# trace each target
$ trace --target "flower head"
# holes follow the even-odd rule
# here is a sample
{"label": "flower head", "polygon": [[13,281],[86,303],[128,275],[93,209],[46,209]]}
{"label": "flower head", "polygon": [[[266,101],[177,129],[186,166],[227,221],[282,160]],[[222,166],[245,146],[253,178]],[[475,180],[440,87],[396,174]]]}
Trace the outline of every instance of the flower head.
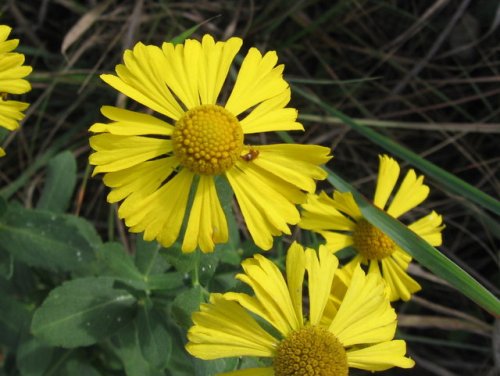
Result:
{"label": "flower head", "polygon": [[[321,191],[320,195],[309,195],[307,203],[302,205],[303,211],[300,227],[318,232],[325,238],[327,246],[334,251],[340,250],[350,245],[358,253],[346,266],[346,271],[353,269],[357,263],[368,264],[369,272],[381,275],[389,285],[391,302],[399,299],[409,300],[412,293],[420,290],[420,285],[408,275],[406,271],[411,260],[411,256],[401,249],[394,241],[365,219],[350,193],[334,192],[332,199],[325,193]],[[384,155],[379,157],[380,163],[374,201],[374,205],[383,210],[396,219],[417,206],[425,200],[429,193],[429,187],[423,184],[423,176],[417,176],[413,169],[409,170],[389,205],[387,204],[399,177],[400,167],[394,159]],[[434,246],[440,245],[442,241],[441,232],[443,228],[441,216],[433,212],[410,224],[408,228]]]}
{"label": "flower head", "polygon": [[[337,274],[343,274],[337,269],[338,259],[325,247],[321,247],[318,254],[312,249],[304,249],[295,242],[288,250],[286,264],[286,280],[273,262],[259,254],[242,262],[244,272],[236,277],[251,287],[255,295],[251,296],[243,293],[212,294],[209,303],[201,305],[201,311],[193,314],[193,325],[188,332],[187,351],[194,356],[203,359],[214,359],[226,357],[255,356],[272,358],[272,366],[231,372],[226,375],[274,375],[278,376],[311,375],[347,375],[350,367],[373,371],[380,371],[395,367],[411,368],[415,362],[405,357],[406,345],[403,340],[393,340],[396,327],[396,315],[389,302],[384,283],[380,277],[374,274],[366,275],[358,265],[347,284],[347,288],[340,282],[340,289],[335,289]],[[307,271],[309,311],[306,319],[303,298],[304,276]],[[271,330],[265,330],[258,322],[266,322]],[[332,298],[331,291],[336,295]]]}
{"label": "flower head", "polygon": [[[227,223],[216,189],[215,178],[227,179],[233,190],[249,231],[256,244],[263,249],[271,249],[273,236],[290,233],[289,224],[297,224],[300,219],[296,204],[306,201],[306,193],[315,191],[315,179],[325,179],[326,173],[318,166],[330,160],[329,149],[320,146],[288,144],[252,145],[246,143],[245,136],[253,133],[303,129],[302,125],[296,122],[297,110],[285,107],[290,99],[290,88],[282,76],[283,65],[278,65],[275,51],[262,55],[257,49],[251,48],[244,59],[231,92],[226,101],[222,99],[221,91],[233,60],[242,45],[241,38],[231,38],[225,42],[215,42],[211,36],[205,35],[201,42],[189,39],[183,44],[164,43],[161,48],[140,43],[124,53],[124,63],[116,67],[116,75],[105,74],[100,77],[114,88],[155,112],[157,116],[108,106],[102,107],[102,112],[111,122],[93,124],[89,131],[96,133],[89,141],[95,152],[90,157],[90,163],[96,166],[93,174],[104,173],[104,183],[111,188],[108,202],[122,201],[118,212],[132,232],[143,232],[146,240],[156,239],[167,248],[178,238],[185,215],[187,222],[182,248],[187,253],[199,247],[204,252],[212,251],[216,243],[228,241]],[[186,213],[192,185],[194,194],[190,211]]]}
{"label": "flower head", "polygon": [[[27,103],[10,100],[8,100],[8,94],[22,94],[31,90],[30,83],[24,79],[32,70],[32,67],[23,65],[25,59],[24,54],[13,52],[19,43],[19,39],[7,39],[11,31],[11,27],[4,25],[0,25],[0,126],[12,131],[19,127],[19,121],[23,119],[24,115],[22,112],[29,106]],[[0,148],[0,156],[5,155],[4,149]]]}

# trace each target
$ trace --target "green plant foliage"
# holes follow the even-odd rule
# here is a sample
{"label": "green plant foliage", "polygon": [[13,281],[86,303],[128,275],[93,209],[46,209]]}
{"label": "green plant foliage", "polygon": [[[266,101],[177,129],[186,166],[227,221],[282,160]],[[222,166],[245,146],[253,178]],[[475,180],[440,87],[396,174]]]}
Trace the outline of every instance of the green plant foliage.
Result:
{"label": "green plant foliage", "polygon": [[168,363],[171,353],[171,338],[167,330],[162,314],[154,309],[153,310],[152,304],[141,306],[137,319],[138,338],[143,357],[150,365],[157,369],[164,369]]}
{"label": "green plant foliage", "polygon": [[77,167],[76,160],[73,154],[68,151],[64,151],[51,158],[47,167],[47,177],[44,189],[36,207],[42,209],[49,210],[56,213],[63,213],[69,206],[70,200],[73,194],[77,178]]}
{"label": "green plant foliage", "polygon": [[93,227],[90,223],[78,217],[39,210],[28,210],[16,205],[9,205],[7,211],[0,219],[0,248],[10,253],[16,260],[21,261],[31,266],[43,268],[54,271],[81,271],[89,266],[95,258],[95,253],[101,241]]}
{"label": "green plant foliage", "polygon": [[87,277],[68,281],[51,291],[44,303],[35,311],[31,327],[32,332],[35,336],[52,345],[68,348],[91,345],[113,334],[132,319],[136,302],[134,296],[124,290],[113,288],[113,279],[104,277]]}

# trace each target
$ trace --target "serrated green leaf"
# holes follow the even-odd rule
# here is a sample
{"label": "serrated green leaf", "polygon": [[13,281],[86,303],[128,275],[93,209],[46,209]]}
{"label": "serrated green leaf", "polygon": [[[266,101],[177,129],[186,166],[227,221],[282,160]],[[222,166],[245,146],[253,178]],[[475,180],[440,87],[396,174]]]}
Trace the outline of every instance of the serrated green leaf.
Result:
{"label": "serrated green leaf", "polygon": [[26,209],[18,206],[10,205],[6,213],[0,220],[0,245],[16,259],[32,266],[39,267],[54,271],[75,271],[87,267],[95,258],[95,250],[100,240],[93,227],[86,220],[74,216],[43,211]]}
{"label": "serrated green leaf", "polygon": [[137,326],[139,345],[141,349],[143,357],[150,363],[152,367],[161,370],[165,368],[170,358],[172,345],[170,336],[158,311],[151,307],[143,306],[139,313],[137,320]]}
{"label": "serrated green leaf", "polygon": [[351,192],[363,215],[367,220],[393,239],[397,245],[407,252],[420,263],[435,274],[448,282],[454,287],[466,296],[496,316],[500,316],[500,301],[490,292],[465,271],[439,251],[401,223],[373,205],[359,193],[356,189],[346,182],[336,174],[327,169],[329,174],[328,179],[338,190]]}
{"label": "serrated green leaf", "polygon": [[49,210],[56,213],[64,213],[68,207],[75,188],[77,169],[76,160],[73,154],[68,151],[64,151],[51,158],[47,167],[47,177],[37,208],[42,209]]}
{"label": "serrated green leaf", "polygon": [[69,348],[91,345],[111,335],[128,322],[134,314],[136,299],[126,291],[113,288],[113,279],[105,277],[88,277],[69,281],[51,291],[45,301],[35,312],[31,326],[32,334],[51,345]]}
{"label": "serrated green leaf", "polygon": [[172,314],[174,319],[179,326],[186,329],[192,325],[192,321],[191,316],[193,312],[199,310],[200,304],[203,300],[203,292],[201,286],[196,286],[191,289],[185,291],[179,294],[174,300],[172,304]]}

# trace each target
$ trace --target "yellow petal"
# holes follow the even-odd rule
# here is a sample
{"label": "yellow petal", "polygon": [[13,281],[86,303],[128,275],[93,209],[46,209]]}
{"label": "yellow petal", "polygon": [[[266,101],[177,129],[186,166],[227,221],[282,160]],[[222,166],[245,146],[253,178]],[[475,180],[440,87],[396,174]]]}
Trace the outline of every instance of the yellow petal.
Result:
{"label": "yellow petal", "polygon": [[353,273],[351,281],[346,293],[337,313],[332,322],[329,329],[339,340],[346,347],[359,344],[375,343],[392,339],[396,329],[396,315],[390,304],[385,292],[385,285],[382,279],[378,276],[373,274],[366,276],[359,265],[357,266]]}
{"label": "yellow petal", "polygon": [[287,284],[289,292],[295,312],[297,318],[303,318],[302,303],[302,291],[305,269],[305,257],[304,250],[301,245],[294,241],[288,249],[286,259],[286,270]]}
{"label": "yellow petal", "polygon": [[6,155],[6,154],[3,148],[0,147],[0,157],[2,157]]}
{"label": "yellow petal", "polygon": [[273,376],[275,375],[273,367],[266,367],[262,368],[255,368],[239,370],[234,371],[225,373],[218,374],[218,376]]}
{"label": "yellow petal", "polygon": [[133,50],[126,50],[124,54],[124,64],[120,64],[116,66],[116,70],[117,76],[106,74],[101,75],[101,79],[114,88],[131,98],[155,111],[163,114],[177,121],[183,115],[184,111],[172,94],[165,83],[165,56],[160,48],[151,45],[147,46],[139,42],[134,46]]}
{"label": "yellow petal", "polygon": [[431,213],[414,222],[407,227],[413,231],[425,240],[430,244],[434,246],[440,246],[442,243],[442,237],[441,232],[445,227],[442,223],[442,216],[437,214],[434,210]]}
{"label": "yellow petal", "polygon": [[393,367],[410,368],[414,366],[415,362],[411,359],[404,356],[406,352],[406,343],[402,340],[394,340],[359,349],[347,351],[348,366],[369,371],[383,371]]}
{"label": "yellow petal", "polygon": [[276,66],[278,58],[275,51],[267,52],[264,56],[255,48],[251,48],[243,61],[231,94],[226,104],[225,108],[236,116],[248,109],[264,101],[281,94],[288,89],[288,85],[281,75],[284,69],[283,65]]}
{"label": "yellow petal", "polygon": [[307,192],[314,192],[316,188],[316,184],[315,180],[322,180],[326,178],[327,174],[319,165],[326,163],[331,157],[329,155],[330,149],[321,146],[313,145],[287,144],[276,144],[272,145],[263,145],[258,148],[259,153],[258,157],[251,162],[261,168]]}
{"label": "yellow petal", "polygon": [[105,174],[103,180],[106,186],[113,188],[107,198],[109,203],[113,203],[121,200],[131,195],[135,196],[131,200],[143,198],[148,196],[158,189],[160,185],[174,170],[178,165],[178,161],[173,157],[144,162],[129,168],[122,170]]}
{"label": "yellow petal", "polygon": [[374,199],[374,205],[384,210],[384,208],[392,192],[397,181],[399,176],[400,170],[399,164],[392,158],[386,155],[379,155],[379,169],[378,174],[375,194]]}
{"label": "yellow petal", "polygon": [[311,194],[307,195],[307,203],[300,205],[303,209],[301,222],[298,224],[302,228],[317,231],[329,230],[350,231],[354,231],[356,224],[351,220],[336,209],[335,209],[333,200],[323,191],[319,195]]}
{"label": "yellow petal", "polygon": [[11,32],[12,28],[6,25],[0,25],[0,42],[2,42],[6,41]]}
{"label": "yellow petal", "polygon": [[334,191],[333,198],[333,204],[336,209],[345,214],[346,214],[357,222],[358,221],[363,218],[363,217],[359,208],[350,192],[344,192]]}
{"label": "yellow petal", "polygon": [[198,244],[202,252],[212,252],[216,243],[224,243],[228,241],[228,231],[226,219],[217,194],[213,176],[200,175],[197,189],[189,217],[187,228],[184,237],[182,248],[183,252],[191,252],[195,250]]}
{"label": "yellow petal", "polygon": [[338,266],[338,260],[325,246],[320,246],[319,251],[319,259],[318,257],[313,249],[306,249],[306,267],[308,274],[309,285],[308,283],[310,306],[309,318],[311,325],[318,325],[323,315],[324,310],[330,295],[333,278]]}
{"label": "yellow petal", "polygon": [[212,303],[200,305],[201,312],[194,313],[192,317],[194,324],[188,331],[188,338],[189,342],[186,346],[186,350],[193,356],[206,360],[226,357],[249,356],[258,356],[269,357],[273,356],[275,347],[278,341],[261,328],[259,324],[237,303],[226,299],[219,294],[212,294],[210,299]]}
{"label": "yellow petal", "polygon": [[352,235],[348,234],[339,233],[331,231],[317,231],[326,239],[326,246],[334,252],[341,250],[353,244],[353,240]]}
{"label": "yellow petal", "polygon": [[199,67],[201,56],[201,42],[189,39],[183,44],[178,44],[174,46],[172,43],[163,43],[162,50],[165,56],[164,79],[166,83],[171,90],[189,110],[194,107],[200,105],[200,101],[198,93]]}
{"label": "yellow petal", "polygon": [[[209,35],[205,35],[202,40],[202,59],[199,65],[199,92],[202,104],[215,104],[221,89],[228,74],[232,61],[241,47],[243,39],[235,37],[229,39],[225,42],[214,42],[213,38]],[[236,116],[237,114],[232,113]]]}
{"label": "yellow petal", "polygon": [[391,293],[390,300],[393,301],[400,299],[407,302],[411,297],[412,294],[420,290],[421,286],[413,279],[406,272],[392,257],[387,257],[381,260],[382,266],[382,274],[384,279],[390,287]]}
{"label": "yellow petal", "polygon": [[144,239],[148,241],[156,239],[165,247],[171,246],[178,237],[186,209],[188,197],[194,174],[190,171],[186,169],[182,169],[177,175],[155,192],[141,201],[137,200],[133,205],[129,205],[125,207],[121,206],[118,212],[119,216],[124,219],[131,232],[144,232]]}
{"label": "yellow petal", "polygon": [[121,136],[105,133],[101,133],[90,138],[90,146],[96,151],[89,156],[89,163],[97,166],[94,170],[93,175],[102,172],[112,172],[128,168],[148,160],[164,155],[172,150],[172,141],[163,139],[134,136]]}
{"label": "yellow petal", "polygon": [[[238,274],[237,278],[251,287],[255,294],[256,298],[266,313],[265,317],[267,321],[283,334],[283,336],[287,336],[291,331],[299,329],[302,325],[302,317],[297,317],[288,288],[282,274],[276,265],[271,261],[261,255],[257,254],[253,258],[245,260],[242,264],[245,274]],[[228,293],[224,296],[239,299],[243,294]],[[247,300],[238,300],[244,307]]]}
{"label": "yellow petal", "polygon": [[245,220],[247,227],[256,245],[265,250],[270,249],[273,241],[272,236],[282,233],[290,234],[288,223],[293,224],[297,224],[300,218],[299,213],[294,204],[289,201],[287,197],[283,196],[282,192],[274,189],[271,185],[269,180],[263,174],[259,174],[251,164],[245,164],[246,162],[237,163],[235,167],[225,173],[232,187]]}
{"label": "yellow petal", "polygon": [[[254,162],[255,160],[248,162],[243,159],[236,161],[235,167],[240,169],[253,176],[253,175],[258,176],[261,184],[268,186],[277,192],[278,192],[289,201],[295,204],[305,202],[306,198],[306,194],[291,181],[287,181],[281,178],[270,171],[259,166]],[[259,152],[257,159],[261,157],[260,150],[261,146],[256,147],[251,148]],[[245,155],[245,149],[242,154]]]}
{"label": "yellow petal", "polygon": [[414,170],[409,170],[402,183],[387,210],[388,214],[396,218],[417,206],[425,200],[429,193],[429,187],[423,184],[424,177],[422,176],[417,177]]}
{"label": "yellow petal", "polygon": [[297,116],[297,109],[285,108],[290,100],[290,88],[275,97],[261,103],[250,112],[240,123],[242,127],[244,134],[248,134],[273,131],[296,130],[304,130],[302,124],[296,122]]}
{"label": "yellow petal", "polygon": [[117,135],[129,136],[140,135],[159,135],[168,136],[172,134],[173,126],[153,116],[146,114],[110,106],[103,106],[101,109],[102,114],[114,122],[110,123],[96,123],[91,126],[89,131],[97,133],[104,132],[108,132]]}
{"label": "yellow petal", "polygon": [[0,126],[1,126],[9,130],[14,130],[19,127],[19,123],[25,116],[22,112],[30,105],[27,103],[9,100],[7,101],[0,99]]}

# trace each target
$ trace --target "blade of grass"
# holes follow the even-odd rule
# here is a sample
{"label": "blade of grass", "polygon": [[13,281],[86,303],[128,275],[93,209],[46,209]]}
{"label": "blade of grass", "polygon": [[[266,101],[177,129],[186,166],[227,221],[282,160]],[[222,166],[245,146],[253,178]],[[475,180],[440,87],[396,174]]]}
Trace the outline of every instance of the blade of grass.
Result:
{"label": "blade of grass", "polygon": [[326,169],[329,175],[327,179],[333,185],[340,191],[347,191],[351,192],[363,215],[366,219],[394,240],[397,245],[407,252],[421,264],[427,268],[436,275],[447,281],[459,291],[495,316],[500,317],[500,302],[495,296],[455,263],[435,248],[430,245],[416,234],[400,222],[374,206],[365,198],[352,186],[331,170]]}
{"label": "blade of grass", "polygon": [[405,160],[421,170],[425,175],[439,183],[448,191],[462,196],[500,216],[500,202],[492,197],[448,172],[426,160],[415,153],[394,141],[370,128],[359,124],[351,118],[322,101],[316,96],[297,87],[293,87],[294,92],[297,93],[323,109],[329,114],[338,118],[344,123],[373,142],[385,149],[391,154],[399,157]]}

